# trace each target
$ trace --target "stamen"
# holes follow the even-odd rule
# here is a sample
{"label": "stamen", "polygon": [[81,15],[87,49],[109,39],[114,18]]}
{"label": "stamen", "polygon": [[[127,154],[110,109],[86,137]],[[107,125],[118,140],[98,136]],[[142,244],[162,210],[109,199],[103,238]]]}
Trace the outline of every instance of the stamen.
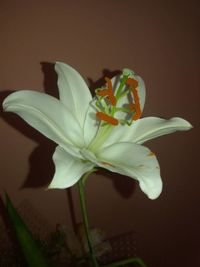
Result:
{"label": "stamen", "polygon": [[105,78],[106,82],[107,82],[108,89],[111,93],[112,89],[112,83],[110,78],[106,77]]}
{"label": "stamen", "polygon": [[118,120],[113,117],[106,114],[102,112],[97,112],[96,114],[97,118],[103,121],[109,122],[108,123],[116,126],[116,124],[117,126],[119,122],[118,121]]}
{"label": "stamen", "polygon": [[113,106],[116,106],[116,98],[113,93],[112,84],[111,79],[110,79],[106,77],[105,78],[105,79],[107,83],[107,87],[109,88],[105,89],[96,91],[98,92],[96,93],[100,96],[106,96],[109,100]]}
{"label": "stamen", "polygon": [[136,80],[132,78],[128,78],[126,82],[126,84],[133,88],[137,88],[138,87],[138,83],[137,80]]}
{"label": "stamen", "polygon": [[132,120],[136,120],[140,118],[142,114],[141,107],[140,108],[140,103],[137,89],[138,83],[135,79],[129,78],[128,78],[126,82],[127,86],[128,84],[132,90],[134,101],[136,103],[132,104],[134,105],[135,112],[137,112],[133,115]]}

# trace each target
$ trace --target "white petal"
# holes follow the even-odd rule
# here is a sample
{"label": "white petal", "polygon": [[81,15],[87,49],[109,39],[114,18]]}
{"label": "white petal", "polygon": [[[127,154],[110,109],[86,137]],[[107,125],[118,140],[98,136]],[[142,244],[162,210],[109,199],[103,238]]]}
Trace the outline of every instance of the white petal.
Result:
{"label": "white petal", "polygon": [[119,173],[123,175],[129,176],[139,181],[140,189],[146,194],[147,194],[150,199],[154,199],[158,197],[162,190],[162,181],[160,175],[160,171],[159,164],[156,158],[149,149],[143,146],[126,142],[128,143],[118,143],[108,147],[100,150],[96,155],[99,161],[99,166],[107,169],[113,172]]}
{"label": "white petal", "polygon": [[145,84],[143,80],[139,75],[135,75],[135,77],[134,77],[138,82],[138,87],[137,89],[140,101],[140,106],[142,111],[144,108],[145,101],[146,95],[146,91]]}
{"label": "white petal", "polygon": [[88,106],[92,99],[92,97],[87,85],[79,73],[74,69],[70,66],[61,62],[57,62],[55,66],[55,69],[58,75],[58,84],[60,100],[73,114],[79,122],[82,128],[84,123],[86,113],[88,108]]}
{"label": "white petal", "polygon": [[43,93],[32,91],[18,91],[10,95],[4,100],[3,105],[4,110],[16,113],[21,117],[29,124],[50,139],[59,144],[63,146],[69,145],[78,146],[83,146],[83,134],[81,129],[78,123],[73,116],[61,102],[55,98]]}
{"label": "white petal", "polygon": [[141,144],[149,140],[160,136],[178,131],[183,131],[191,129],[192,125],[187,121],[181,118],[176,117],[168,120],[163,119],[155,117],[147,117],[138,120],[132,123],[131,126],[125,125],[119,125],[116,127],[114,127],[112,132],[105,142],[104,141],[103,147],[109,146],[110,145],[116,142],[132,142],[136,143]]}
{"label": "white petal", "polygon": [[92,169],[93,169],[94,166],[95,165],[89,162],[84,162],[81,160],[71,156],[62,148],[58,146],[55,151],[54,156],[53,154],[53,159],[55,166],[55,174],[52,181],[48,187],[48,188],[52,189],[53,188],[57,188],[61,189],[63,188],[67,188],[75,184],[82,176],[84,174]]}
{"label": "white petal", "polygon": [[101,121],[97,120],[96,113],[97,111],[93,103],[90,103],[90,104],[87,111],[85,119],[84,128],[84,139],[86,148],[89,144],[90,144],[92,140],[96,135],[97,134],[100,123],[100,122]]}

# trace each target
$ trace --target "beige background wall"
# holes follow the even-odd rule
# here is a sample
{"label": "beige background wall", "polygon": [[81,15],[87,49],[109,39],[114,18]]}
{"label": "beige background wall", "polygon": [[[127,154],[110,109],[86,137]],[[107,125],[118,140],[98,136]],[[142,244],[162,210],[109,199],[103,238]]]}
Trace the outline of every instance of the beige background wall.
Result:
{"label": "beige background wall", "polygon": [[[195,127],[189,132],[178,133],[151,141],[147,144],[157,155],[160,162],[164,186],[163,192],[158,200],[150,201],[130,178],[114,175],[110,176],[106,173],[92,176],[88,182],[87,193],[91,224],[103,228],[110,236],[132,230],[136,231],[142,255],[150,267],[189,266],[196,266],[200,263],[199,256],[200,221],[199,200],[200,177],[199,136],[199,117],[200,113],[199,102],[199,1],[143,1],[128,0],[90,1],[60,1],[0,0],[0,96],[1,102],[10,90],[33,89],[57,95],[56,77],[51,64],[57,60],[70,64],[78,70],[90,85],[102,78],[104,69],[113,71],[128,67],[133,69],[144,78],[147,88],[147,97],[144,116],[158,116],[167,118],[179,116],[189,120]],[[70,210],[69,191],[61,190],[44,191],[41,187],[49,182],[53,173],[53,165],[51,160],[54,144],[47,140],[13,114],[5,114],[1,112],[0,127],[1,132],[0,145],[0,163],[1,169],[0,188],[1,192],[6,188],[16,205],[25,198],[54,226],[57,222],[67,224],[69,228],[73,228]],[[71,189],[75,210],[75,219],[78,223],[81,219],[76,187]]]}

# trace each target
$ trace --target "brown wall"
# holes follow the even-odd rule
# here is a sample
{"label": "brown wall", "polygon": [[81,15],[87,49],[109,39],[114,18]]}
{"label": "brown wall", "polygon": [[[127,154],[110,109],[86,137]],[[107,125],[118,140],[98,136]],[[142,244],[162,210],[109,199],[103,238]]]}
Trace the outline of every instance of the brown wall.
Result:
{"label": "brown wall", "polygon": [[[102,77],[104,68],[112,71],[128,67],[133,69],[144,78],[147,88],[147,98],[144,116],[158,116],[168,118],[177,115],[188,120],[195,126],[191,131],[178,133],[151,141],[147,144],[157,155],[160,162],[164,186],[163,192],[157,200],[150,201],[129,178],[116,175],[111,177],[105,174],[92,176],[87,185],[88,203],[91,220],[91,224],[103,228],[110,236],[132,230],[136,231],[142,255],[150,267],[189,266],[197,266],[199,262],[200,215],[199,204],[200,173],[199,162],[199,98],[199,8],[198,1],[142,1],[129,0],[121,1],[116,0],[104,1],[63,1],[0,0],[0,92],[1,101],[8,94],[8,90],[25,89],[33,89],[57,95],[55,77],[51,64],[58,60],[73,65],[89,82],[89,78],[94,82]],[[1,167],[0,190],[6,189],[16,204],[25,198],[53,224],[58,222],[67,224],[71,229],[70,203],[65,190],[45,191],[39,187],[50,181],[53,170],[51,158],[54,145],[24,123],[17,116],[10,114],[2,114],[0,122],[1,135],[0,144],[1,150],[0,157]],[[80,210],[78,204],[78,196],[76,188],[72,189],[76,220],[80,222]]]}

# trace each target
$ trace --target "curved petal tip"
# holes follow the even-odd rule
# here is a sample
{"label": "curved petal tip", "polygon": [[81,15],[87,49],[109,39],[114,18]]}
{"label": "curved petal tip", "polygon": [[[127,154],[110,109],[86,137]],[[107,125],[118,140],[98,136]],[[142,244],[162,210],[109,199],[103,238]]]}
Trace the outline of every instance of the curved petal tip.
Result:
{"label": "curved petal tip", "polygon": [[162,191],[163,186],[162,181],[161,179],[157,179],[155,183],[155,180],[154,183],[150,184],[152,183],[147,183],[143,181],[140,181],[139,184],[142,191],[147,195],[149,199],[153,200],[159,197]]}

